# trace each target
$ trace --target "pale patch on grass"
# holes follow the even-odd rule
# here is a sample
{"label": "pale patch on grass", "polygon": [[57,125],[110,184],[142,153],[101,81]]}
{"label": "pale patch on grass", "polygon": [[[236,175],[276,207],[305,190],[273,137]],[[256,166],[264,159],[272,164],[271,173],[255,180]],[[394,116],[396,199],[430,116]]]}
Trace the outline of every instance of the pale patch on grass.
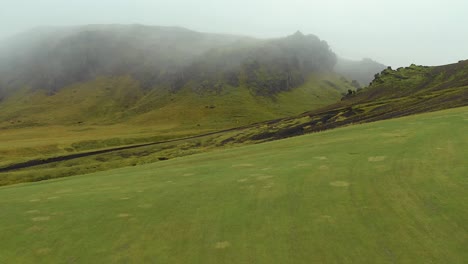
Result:
{"label": "pale patch on grass", "polygon": [[349,182],[343,181],[334,181],[329,183],[331,184],[329,185],[336,187],[347,187],[351,184]]}
{"label": "pale patch on grass", "polygon": [[118,214],[118,217],[121,218],[126,218],[130,216],[131,215],[126,213],[125,213]]}
{"label": "pale patch on grass", "polygon": [[30,210],[25,212],[27,214],[36,214],[40,212],[39,210]]}
{"label": "pale patch on grass", "polygon": [[186,177],[196,175],[193,173],[186,173],[181,176],[185,176]]}
{"label": "pale patch on grass", "polygon": [[265,171],[272,169],[271,167],[265,167],[267,168],[263,168],[260,170]]}
{"label": "pale patch on grass", "polygon": [[233,168],[244,167],[252,167],[255,165],[248,163],[242,163],[244,164],[240,164],[232,165]]}
{"label": "pale patch on grass", "polygon": [[27,232],[38,232],[43,230],[43,227],[40,227],[35,225],[25,230]]}
{"label": "pale patch on grass", "polygon": [[49,248],[41,248],[36,250],[36,254],[41,255],[45,255],[51,252],[51,249]]}
{"label": "pale patch on grass", "polygon": [[273,178],[275,176],[269,175],[260,175],[255,178],[260,181],[261,181]]}
{"label": "pale patch on grass", "polygon": [[315,158],[316,159],[321,160],[325,160],[329,159],[325,156],[317,156],[313,158]]}
{"label": "pale patch on grass", "polygon": [[152,206],[152,204],[142,204],[138,205],[139,208],[148,209],[146,208],[151,208]]}
{"label": "pale patch on grass", "polygon": [[335,219],[331,216],[329,215],[320,215],[316,220],[316,221],[321,222],[331,223],[335,223]]}
{"label": "pale patch on grass", "polygon": [[222,242],[218,242],[215,244],[215,248],[218,249],[224,249],[230,247],[231,243],[230,245],[230,242],[226,241],[220,241]]}
{"label": "pale patch on grass", "polygon": [[49,197],[46,199],[51,200],[57,199],[60,197],[56,196],[52,196],[54,197]]}
{"label": "pale patch on grass", "polygon": [[311,164],[305,163],[300,163],[298,164],[297,165],[296,163],[295,168],[307,167],[312,165]]}
{"label": "pale patch on grass", "polygon": [[124,197],[120,198],[120,200],[129,200],[131,198],[129,197]]}
{"label": "pale patch on grass", "polygon": [[245,182],[249,180],[247,178],[243,178],[243,179],[236,180],[239,182]]}
{"label": "pale patch on grass", "polygon": [[33,219],[31,220],[36,222],[41,221],[48,221],[50,220],[50,216],[42,216],[38,217],[34,217],[30,219]]}
{"label": "pale patch on grass", "polygon": [[273,187],[274,183],[269,183],[262,188],[267,189],[268,189]]}
{"label": "pale patch on grass", "polygon": [[55,213],[51,213],[51,215],[56,216],[56,215],[60,215],[60,216],[65,214],[62,212],[53,212]]}
{"label": "pale patch on grass", "polygon": [[32,202],[38,202],[41,200],[39,199],[32,199],[28,201]]}
{"label": "pale patch on grass", "polygon": [[368,161],[371,162],[377,162],[384,161],[386,158],[386,156],[375,156],[371,157],[368,157]]}
{"label": "pale patch on grass", "polygon": [[326,165],[322,165],[318,167],[320,168],[318,169],[323,170],[327,170],[330,168]]}

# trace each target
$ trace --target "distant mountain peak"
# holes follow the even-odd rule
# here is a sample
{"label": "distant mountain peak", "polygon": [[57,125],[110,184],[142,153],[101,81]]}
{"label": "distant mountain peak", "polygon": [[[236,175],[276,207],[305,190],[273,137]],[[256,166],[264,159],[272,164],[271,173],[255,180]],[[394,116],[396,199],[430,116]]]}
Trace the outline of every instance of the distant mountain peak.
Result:
{"label": "distant mountain peak", "polygon": [[292,35],[295,36],[301,36],[301,37],[305,35],[299,30],[298,30]]}

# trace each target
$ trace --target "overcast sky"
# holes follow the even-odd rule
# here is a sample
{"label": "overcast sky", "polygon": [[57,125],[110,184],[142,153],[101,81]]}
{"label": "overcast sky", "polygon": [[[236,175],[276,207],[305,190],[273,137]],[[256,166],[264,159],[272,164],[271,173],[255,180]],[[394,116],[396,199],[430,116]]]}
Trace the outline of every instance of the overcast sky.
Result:
{"label": "overcast sky", "polygon": [[314,34],[327,41],[335,52],[342,57],[357,59],[368,57],[394,67],[412,64],[437,65],[451,63],[463,59],[468,59],[468,0],[280,0],[87,0],[0,0],[0,38],[4,38],[15,33],[39,26],[75,25],[103,23],[115,23],[124,24],[135,23],[152,25],[179,26],[202,32],[231,33],[262,37],[277,37],[291,34],[298,30],[306,34]]}

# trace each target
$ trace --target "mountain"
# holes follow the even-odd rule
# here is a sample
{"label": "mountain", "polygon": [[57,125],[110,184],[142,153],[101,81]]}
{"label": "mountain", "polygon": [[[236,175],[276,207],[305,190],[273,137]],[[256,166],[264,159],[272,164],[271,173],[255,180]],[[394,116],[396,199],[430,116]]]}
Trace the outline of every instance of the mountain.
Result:
{"label": "mountain", "polygon": [[201,33],[181,28],[134,25],[91,25],[71,28],[40,28],[20,35],[3,44],[0,54],[0,109],[3,114],[0,118],[0,126],[7,127],[41,126],[55,124],[88,124],[97,125],[127,122],[134,124],[150,124],[173,123],[177,126],[192,127],[204,124],[208,127],[224,128],[295,114],[338,101],[344,91],[353,88],[350,82],[332,71],[337,59],[326,42],[313,35],[305,35],[299,32],[283,38],[271,39],[257,39],[241,36]]}
{"label": "mountain", "polygon": [[358,85],[363,87],[368,85],[373,79],[375,74],[380,72],[388,67],[371,59],[365,58],[359,61],[350,60],[342,58],[338,58],[337,62],[334,68],[334,71],[350,80],[355,80],[360,84]]}
{"label": "mountain", "polygon": [[91,25],[82,27],[62,28],[40,28],[17,36],[4,43],[0,53],[2,74],[3,81],[10,87],[30,86],[35,89],[44,89],[54,92],[65,86],[78,82],[88,81],[100,76],[117,76],[129,74],[141,81],[143,86],[162,80],[166,76],[191,63],[196,57],[210,49],[234,43],[243,39],[247,41],[245,37],[216,34],[204,34],[181,28],[134,25]]}
{"label": "mountain", "polygon": [[[234,42],[207,49],[198,55],[188,56],[180,64],[160,63],[168,70],[159,72],[159,77],[145,86],[140,75],[129,72],[105,74],[101,67],[96,67],[95,75],[83,75],[73,83],[53,88],[33,86],[32,78],[20,78],[23,68],[18,68],[17,75],[6,74],[15,60],[3,64],[3,94],[0,103],[0,141],[9,142],[0,146],[0,166],[4,168],[24,164],[41,164],[50,160],[73,158],[66,165],[67,169],[50,176],[49,171],[39,177],[59,177],[130,164],[121,160],[126,157],[147,157],[144,162],[153,162],[162,159],[177,157],[224,146],[249,144],[284,138],[349,125],[468,105],[468,60],[448,65],[430,67],[414,65],[393,70],[389,67],[376,74],[368,87],[356,90],[353,83],[332,71],[336,57],[325,42],[314,36],[305,36],[299,32],[288,37],[270,40],[258,40],[239,37]],[[162,141],[182,137],[198,139],[193,141],[187,140],[171,141],[166,145],[143,150],[136,147],[125,148],[124,153],[117,151],[119,146]],[[73,167],[75,155],[91,156],[92,161],[81,171]],[[104,158],[98,155],[94,160],[93,151],[103,149],[110,154]],[[13,58],[21,55],[6,54]],[[58,34],[67,39],[68,34]],[[106,159],[114,161],[110,166]],[[29,56],[23,57],[34,63]],[[225,132],[212,133],[218,129]],[[166,75],[170,68],[172,74]]]}
{"label": "mountain", "polygon": [[254,45],[237,47],[219,48],[212,50],[199,59],[183,72],[182,83],[187,83],[191,80],[196,80],[203,90],[208,86],[213,87],[225,85],[249,87],[255,94],[266,95],[283,91],[287,91],[303,84],[308,76],[313,73],[331,73],[337,57],[329,48],[328,44],[313,35],[304,35],[299,31],[294,34],[285,38],[262,41]]}
{"label": "mountain", "polygon": [[[192,118],[197,115],[203,116],[202,111],[218,113],[198,120],[204,122],[189,134],[165,121],[166,126],[147,128],[149,122],[158,118],[141,119],[141,123],[127,123],[134,131],[116,125],[106,126],[107,130],[94,126],[71,126],[64,129],[57,126],[30,128],[26,130],[8,129],[2,131],[0,138],[9,143],[0,146],[0,172],[7,172],[0,184],[54,178],[124,166],[153,162],[203,152],[214,149],[264,142],[341,127],[463,106],[468,106],[468,60],[453,64],[433,67],[413,65],[395,70],[387,69],[378,74],[369,87],[364,88],[356,92],[350,91],[340,102],[299,114],[252,124],[215,132],[204,130],[207,124],[233,122],[239,117],[230,112],[223,111],[235,109],[233,105],[227,108],[222,107],[190,109],[202,101],[188,102],[193,97],[181,96],[179,100],[184,100],[179,109],[171,109],[167,112],[179,112]],[[401,132],[385,135],[396,141],[404,140],[405,136]],[[249,109],[245,112],[260,114],[266,109],[249,108],[257,104],[248,103]],[[237,93],[232,100],[237,104],[242,104],[241,95]],[[174,120],[191,121],[178,116],[168,116]],[[361,134],[360,129],[352,128],[356,134]],[[54,174],[49,173],[52,168],[57,168]],[[419,123],[415,122],[410,124],[418,127]],[[281,99],[290,102],[290,97]],[[137,118],[149,118],[144,115]],[[32,137],[41,140],[30,140]],[[158,113],[153,111],[150,116]],[[206,96],[198,99],[205,100]]]}
{"label": "mountain", "polygon": [[100,25],[73,28],[39,29],[32,34],[26,33],[11,40],[3,51],[2,62],[2,80],[8,86],[29,86],[35,89],[46,89],[52,93],[68,85],[92,80],[100,76],[116,76],[129,75],[138,80],[143,88],[166,87],[177,90],[195,80],[200,89],[214,89],[221,84],[237,86],[241,83],[258,90],[272,89],[283,90],[300,85],[310,73],[320,71],[331,71],[336,61],[334,53],[330,51],[327,43],[312,35],[306,36],[299,32],[286,38],[270,40],[261,40],[238,36],[200,33],[180,28],[152,27],[136,25],[130,26],[108,25]]}

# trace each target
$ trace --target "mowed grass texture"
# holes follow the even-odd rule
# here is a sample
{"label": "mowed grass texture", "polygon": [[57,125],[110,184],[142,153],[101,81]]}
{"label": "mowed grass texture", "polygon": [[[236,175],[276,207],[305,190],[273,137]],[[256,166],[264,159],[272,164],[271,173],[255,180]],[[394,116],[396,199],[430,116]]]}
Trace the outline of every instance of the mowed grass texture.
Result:
{"label": "mowed grass texture", "polygon": [[0,263],[465,263],[468,259],[468,198],[466,191],[468,184],[468,108],[461,108],[344,128],[262,144],[179,158],[159,163],[43,182],[15,185],[0,188]]}

